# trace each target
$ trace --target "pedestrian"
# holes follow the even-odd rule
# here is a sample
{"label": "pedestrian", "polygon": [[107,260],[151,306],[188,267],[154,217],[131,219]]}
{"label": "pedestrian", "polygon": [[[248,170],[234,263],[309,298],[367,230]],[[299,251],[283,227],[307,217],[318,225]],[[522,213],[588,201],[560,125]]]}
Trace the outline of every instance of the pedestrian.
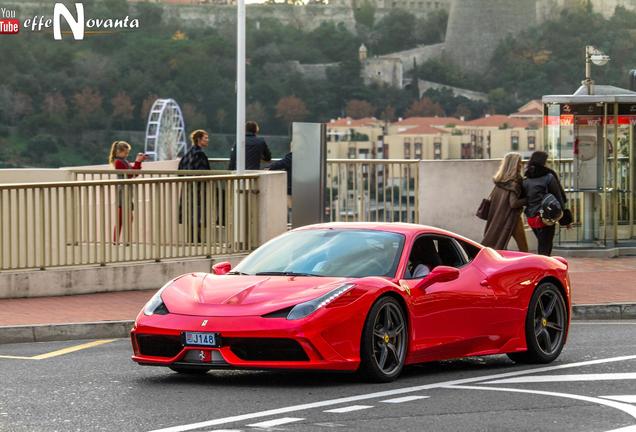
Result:
{"label": "pedestrian", "polygon": [[[189,241],[194,241],[196,232],[196,240],[201,243],[201,227],[206,226],[204,209],[207,203],[206,194],[207,190],[204,182],[191,181],[184,184],[180,198],[179,209],[179,223],[182,224],[187,220],[189,226],[186,230],[189,237]],[[190,135],[192,146],[179,162],[178,167],[179,170],[210,170],[210,166],[207,155],[204,150],[208,146],[209,138],[207,131],[199,129],[192,132]],[[184,212],[189,216],[185,217]],[[184,205],[184,200],[188,203]]]}
{"label": "pedestrian", "polygon": [[270,166],[269,165],[269,170],[285,171],[287,174],[287,198],[288,218],[288,222],[291,222],[291,214],[290,214],[292,202],[291,203],[292,197],[292,152],[288,152],[283,158],[277,161],[272,162]]}
{"label": "pedestrian", "polygon": [[482,244],[500,250],[506,249],[511,236],[515,239],[518,249],[523,252],[528,252],[528,247],[521,215],[523,207],[526,203],[522,188],[523,179],[521,175],[522,167],[522,159],[520,154],[512,152],[506,154],[499,166],[498,170],[493,179],[495,185],[490,195],[490,205]]}
{"label": "pedestrian", "polygon": [[[128,215],[129,227],[132,223],[134,206],[133,188],[129,185],[117,185],[117,206],[118,210],[117,222],[113,232],[113,244],[119,244],[122,228],[124,224],[123,219],[124,210]],[[144,153],[138,153],[133,164],[129,163],[127,159],[131,149],[131,145],[125,141],[116,141],[112,143],[109,158],[109,163],[114,169],[121,170],[141,170],[143,160],[147,158]],[[133,174],[118,174],[117,179],[134,178]]]}
{"label": "pedestrian", "polygon": [[[262,137],[257,136],[260,129],[258,124],[253,121],[247,121],[246,126],[245,153],[245,170],[259,170],[260,166],[261,160],[267,162],[271,161],[271,153],[265,141]],[[236,170],[236,145],[231,150],[229,166],[229,170]]]}
{"label": "pedestrian", "polygon": [[535,151],[531,156],[527,166],[523,183],[523,187],[527,198],[527,205],[525,212],[528,219],[528,223],[537,238],[538,244],[538,254],[550,256],[552,251],[554,235],[555,235],[555,221],[549,221],[541,217],[545,195],[552,194],[559,204],[561,209],[565,207],[566,198],[565,193],[558,176],[556,172],[546,166],[548,154],[542,151]]}

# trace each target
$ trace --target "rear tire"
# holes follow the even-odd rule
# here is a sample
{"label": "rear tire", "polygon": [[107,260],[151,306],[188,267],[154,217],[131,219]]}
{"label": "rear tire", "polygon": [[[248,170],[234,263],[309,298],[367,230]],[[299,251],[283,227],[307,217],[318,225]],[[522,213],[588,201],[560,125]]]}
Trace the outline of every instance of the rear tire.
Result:
{"label": "rear tire", "polygon": [[389,382],[395,380],[403,369],[408,343],[408,329],[406,315],[398,301],[392,297],[381,297],[370,309],[363,328],[360,351],[361,363],[359,371],[365,379],[375,382]]}
{"label": "rear tire", "polygon": [[211,369],[209,368],[194,367],[180,366],[170,366],[169,368],[175,372],[180,373],[178,374],[193,375],[204,375]]}
{"label": "rear tire", "polygon": [[550,363],[559,356],[564,346],[567,334],[568,316],[566,304],[562,293],[554,283],[544,282],[537,287],[530,301],[525,322],[525,328],[526,342],[528,350],[524,352],[507,353],[508,357],[516,363]]}

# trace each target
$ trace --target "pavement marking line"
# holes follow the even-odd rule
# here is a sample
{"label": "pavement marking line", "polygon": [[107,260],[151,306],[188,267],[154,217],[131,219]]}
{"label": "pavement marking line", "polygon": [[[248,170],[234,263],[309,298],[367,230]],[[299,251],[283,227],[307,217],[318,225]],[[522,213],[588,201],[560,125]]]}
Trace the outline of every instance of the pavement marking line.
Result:
{"label": "pavement marking line", "polygon": [[350,412],[363,410],[373,408],[373,406],[365,405],[354,405],[346,407],[345,407],[327,410],[326,410],[322,412],[331,413],[346,413]]}
{"label": "pavement marking line", "polygon": [[564,393],[534,390],[512,388],[490,387],[454,385],[441,387],[448,389],[478,390],[493,391],[511,392],[549,396],[573,399],[608,406],[623,411],[636,419],[636,406],[614,401],[599,398],[580,395]]}
{"label": "pavement marking line", "polygon": [[615,400],[621,402],[629,403],[633,403],[636,404],[636,395],[617,395],[611,396],[607,395],[609,396],[599,396],[602,398]]}
{"label": "pavement marking line", "polygon": [[4,355],[0,355],[0,358],[11,359],[29,360],[33,360],[33,358],[32,357],[16,356]]}
{"label": "pavement marking line", "polygon": [[262,428],[264,429],[300,421],[304,420],[304,418],[285,417],[285,418],[276,419],[262,422],[248,425],[248,427],[258,428]]}
{"label": "pavement marking line", "polygon": [[262,411],[238,415],[160,429],[156,429],[150,432],[182,432],[219,425],[239,422],[252,419],[278,415],[305,410],[348,403],[397,395],[418,392],[448,386],[479,382],[510,377],[577,367],[631,360],[636,360],[636,355],[630,355],[571,363],[554,366],[537,367],[510,372],[460,379],[416,386],[406,387],[371,393],[307,403]]}
{"label": "pavement marking line", "polygon": [[623,427],[618,429],[614,429],[609,431],[604,431],[607,432],[636,432],[636,425],[631,425],[629,426]]}
{"label": "pavement marking line", "polygon": [[404,396],[406,397],[395,398],[393,399],[383,400],[379,402],[386,403],[392,403],[392,404],[408,402],[423,399],[430,398],[430,396]]}
{"label": "pavement marking line", "polygon": [[620,380],[632,380],[636,379],[636,373],[601,373],[599,374],[584,374],[536,376],[521,377],[498,380],[484,382],[481,384],[499,384],[522,383],[537,383],[560,382],[585,381],[597,381]]}
{"label": "pavement marking line", "polygon": [[47,359],[58,356],[98,346],[109,343],[113,342],[117,339],[109,339],[107,340],[99,340],[78,345],[69,347],[51,352],[39,355],[32,357],[33,360],[40,360]]}
{"label": "pavement marking line", "polygon": [[625,322],[621,322],[621,320],[618,320],[618,322],[580,322],[572,321],[570,325],[622,325],[636,325],[636,322],[631,321]]}
{"label": "pavement marking line", "polygon": [[86,349],[105,344],[110,343],[115,341],[117,339],[110,339],[106,340],[99,340],[91,342],[69,347],[51,352],[29,357],[23,356],[18,356],[0,355],[0,358],[12,359],[29,360],[42,360],[70,353],[81,350]]}

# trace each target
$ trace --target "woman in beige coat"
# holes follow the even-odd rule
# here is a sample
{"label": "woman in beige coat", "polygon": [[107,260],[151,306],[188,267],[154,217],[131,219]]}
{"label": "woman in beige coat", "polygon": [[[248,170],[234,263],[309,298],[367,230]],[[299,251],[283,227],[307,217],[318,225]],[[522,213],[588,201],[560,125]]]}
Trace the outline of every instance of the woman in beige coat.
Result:
{"label": "woman in beige coat", "polygon": [[527,252],[528,247],[521,215],[522,209],[526,204],[526,199],[523,195],[521,169],[522,171],[522,162],[520,154],[512,152],[505,155],[496,174],[493,178],[495,185],[490,197],[491,202],[482,244],[500,250],[506,249],[510,238],[514,237],[520,251]]}

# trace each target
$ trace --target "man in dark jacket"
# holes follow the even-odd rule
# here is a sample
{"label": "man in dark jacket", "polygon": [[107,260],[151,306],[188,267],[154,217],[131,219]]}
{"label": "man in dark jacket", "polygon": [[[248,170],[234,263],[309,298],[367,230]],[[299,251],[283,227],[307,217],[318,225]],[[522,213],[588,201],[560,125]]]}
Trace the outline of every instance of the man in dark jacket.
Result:
{"label": "man in dark jacket", "polygon": [[[179,223],[187,222],[190,226],[190,229],[186,231],[189,235],[189,240],[201,242],[202,238],[201,227],[207,226],[204,210],[207,204],[206,195],[206,184],[202,182],[190,182],[188,183],[183,183],[184,187],[180,198],[179,209]],[[204,150],[208,145],[209,138],[207,132],[203,130],[196,130],[190,134],[192,146],[179,162],[178,170],[210,170],[209,162],[206,154]],[[190,216],[184,218],[184,213]],[[188,204],[184,206],[184,199]]]}
{"label": "man in dark jacket", "polygon": [[[271,153],[265,141],[262,137],[257,136],[259,131],[259,127],[257,123],[253,121],[247,121],[246,126],[245,157],[245,170],[256,170],[260,169],[260,160],[267,162],[271,161]],[[236,170],[236,145],[231,150],[229,166],[229,170]]]}

